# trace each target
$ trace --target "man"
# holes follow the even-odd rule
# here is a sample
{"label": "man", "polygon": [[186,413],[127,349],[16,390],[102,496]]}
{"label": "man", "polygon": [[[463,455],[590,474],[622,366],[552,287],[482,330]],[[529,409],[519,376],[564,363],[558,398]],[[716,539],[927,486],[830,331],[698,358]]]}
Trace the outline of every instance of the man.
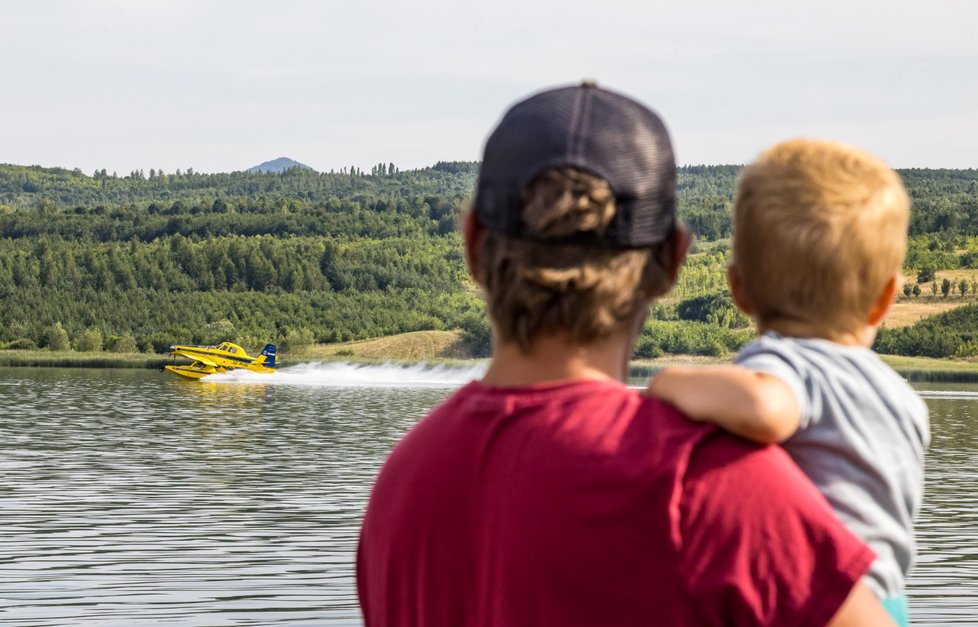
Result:
{"label": "man", "polygon": [[586,84],[543,92],[511,107],[487,142],[472,214],[465,219],[465,245],[470,271],[485,292],[494,334],[493,358],[483,379],[465,386],[423,420],[398,444],[380,473],[364,518],[357,563],[358,589],[366,625],[466,626],[471,625],[890,625],[887,615],[859,580],[873,559],[873,553],[841,526],[818,493],[778,448],[754,445],[688,419],[669,406],[624,386],[629,356],[652,299],[671,289],[689,240],[674,218],[675,165],[667,132],[657,115],[625,96]]}

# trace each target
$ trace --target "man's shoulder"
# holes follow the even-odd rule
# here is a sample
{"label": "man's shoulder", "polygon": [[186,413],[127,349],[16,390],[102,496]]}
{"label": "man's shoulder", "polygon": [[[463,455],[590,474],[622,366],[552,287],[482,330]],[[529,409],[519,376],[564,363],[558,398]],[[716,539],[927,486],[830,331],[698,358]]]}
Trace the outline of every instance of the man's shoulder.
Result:
{"label": "man's shoulder", "polygon": [[679,495],[675,528],[681,553],[682,573],[694,598],[710,600],[701,605],[717,624],[804,624],[824,624],[837,610],[855,582],[866,572],[874,557],[872,552],[838,521],[825,499],[778,445],[761,446],[718,431],[701,440],[692,452]]}
{"label": "man's shoulder", "polygon": [[[699,439],[696,446],[691,452],[687,474],[687,482],[721,481],[729,485],[733,483],[759,487],[770,482],[776,488],[782,484],[809,483],[784,450],[778,445],[764,445],[741,438],[716,427]],[[812,493],[817,494],[813,487]]]}

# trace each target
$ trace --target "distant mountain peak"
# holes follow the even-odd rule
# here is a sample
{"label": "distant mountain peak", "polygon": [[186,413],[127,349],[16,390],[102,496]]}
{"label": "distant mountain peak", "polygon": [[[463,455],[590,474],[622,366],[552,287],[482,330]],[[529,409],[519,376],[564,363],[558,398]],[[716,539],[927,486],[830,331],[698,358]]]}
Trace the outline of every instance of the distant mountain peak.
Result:
{"label": "distant mountain peak", "polygon": [[247,169],[249,173],[262,172],[269,173],[267,172],[279,173],[294,167],[298,167],[310,170],[315,170],[311,167],[287,157],[281,157],[276,159],[264,162],[260,164]]}

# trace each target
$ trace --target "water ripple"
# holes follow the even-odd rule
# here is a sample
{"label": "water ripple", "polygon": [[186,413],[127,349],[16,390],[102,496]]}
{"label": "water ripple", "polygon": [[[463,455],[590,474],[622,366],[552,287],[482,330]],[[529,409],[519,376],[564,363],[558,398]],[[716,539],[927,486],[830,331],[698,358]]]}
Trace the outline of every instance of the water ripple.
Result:
{"label": "water ripple", "polygon": [[[239,378],[223,383],[180,382],[151,371],[88,371],[49,369],[0,369],[0,494],[0,623],[6,626],[171,624],[198,625],[360,625],[352,568],[360,519],[376,471],[392,445],[421,415],[478,370],[411,369],[399,380],[396,366],[378,370],[375,385],[360,367],[300,368],[273,384]],[[978,625],[978,491],[978,387],[946,386],[924,392],[932,413],[934,441],[928,457],[926,498],[918,522],[920,556],[910,582],[911,610],[916,625]]]}
{"label": "water ripple", "polygon": [[451,391],[444,385],[414,389],[289,387],[258,384],[220,385],[177,381],[152,372],[94,372],[13,369],[0,371],[0,406],[16,409],[0,415],[0,511],[5,535],[0,550],[0,623],[7,625],[130,625],[137,616],[140,624],[249,625],[282,624],[359,625],[352,566],[362,509],[377,468],[395,440],[429,408]]}

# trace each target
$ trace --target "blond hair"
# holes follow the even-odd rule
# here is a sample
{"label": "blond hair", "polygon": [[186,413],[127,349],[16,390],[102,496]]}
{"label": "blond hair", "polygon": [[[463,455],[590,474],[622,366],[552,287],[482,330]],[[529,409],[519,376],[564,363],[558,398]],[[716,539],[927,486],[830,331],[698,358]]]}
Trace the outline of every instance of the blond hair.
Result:
{"label": "blond hair", "polygon": [[901,268],[905,254],[910,201],[898,175],[879,159],[859,149],[836,142],[797,139],[773,146],[742,172],[738,184],[734,209],[733,265],[758,320],[763,323],[777,319],[801,322],[821,335],[859,330],[894,272]]}
{"label": "blond hair", "polygon": [[486,292],[488,309],[501,340],[517,343],[526,352],[538,336],[565,331],[573,343],[584,345],[606,338],[627,323],[638,321],[653,296],[669,286],[667,244],[644,249],[620,249],[591,245],[537,241],[548,238],[561,238],[591,231],[601,234],[606,230],[617,212],[614,194],[606,180],[573,168],[555,168],[545,172],[529,185],[524,198],[523,219],[533,240],[518,239],[490,230],[485,231],[476,272]]}

